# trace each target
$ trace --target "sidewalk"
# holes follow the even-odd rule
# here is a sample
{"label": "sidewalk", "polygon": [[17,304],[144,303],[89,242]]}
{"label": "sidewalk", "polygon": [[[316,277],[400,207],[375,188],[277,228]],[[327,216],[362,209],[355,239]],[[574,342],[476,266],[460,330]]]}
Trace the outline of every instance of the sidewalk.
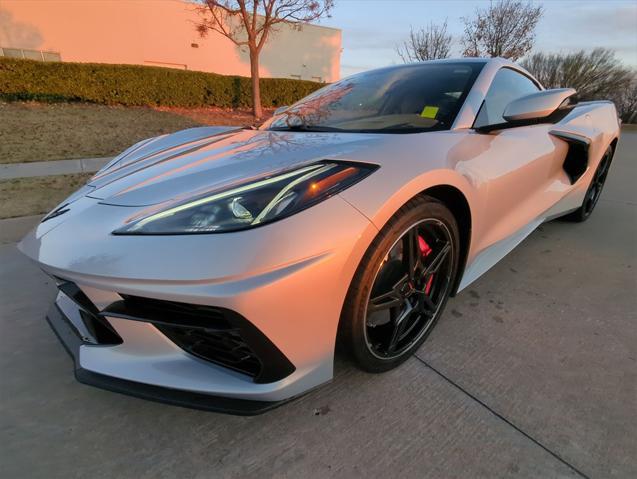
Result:
{"label": "sidewalk", "polygon": [[112,157],[104,158],[92,158],[34,162],[18,163],[0,164],[0,180],[27,177],[31,177],[96,172],[104,165],[110,161]]}

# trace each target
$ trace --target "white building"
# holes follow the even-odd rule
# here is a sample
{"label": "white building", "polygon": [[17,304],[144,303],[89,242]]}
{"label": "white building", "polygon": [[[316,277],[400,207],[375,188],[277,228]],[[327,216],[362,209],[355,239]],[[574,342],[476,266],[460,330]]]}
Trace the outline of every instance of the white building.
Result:
{"label": "white building", "polygon": [[[0,55],[54,61],[84,62],[150,65],[246,76],[251,75],[247,47],[239,48],[221,34],[210,32],[202,39],[195,27],[200,18],[195,4],[176,0],[95,0],[87,1],[65,0],[1,0],[0,5]],[[260,72],[263,77],[295,78],[323,82],[333,82],[339,78],[341,45],[341,30],[309,24],[299,30],[281,23],[265,45],[260,58]]]}

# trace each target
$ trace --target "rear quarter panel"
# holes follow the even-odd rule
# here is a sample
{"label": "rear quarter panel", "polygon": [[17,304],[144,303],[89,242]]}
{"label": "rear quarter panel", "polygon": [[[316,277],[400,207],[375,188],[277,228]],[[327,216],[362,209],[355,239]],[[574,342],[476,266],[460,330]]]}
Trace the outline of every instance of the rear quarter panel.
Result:
{"label": "rear quarter panel", "polygon": [[[525,156],[548,156],[551,162],[520,165],[515,151],[510,151],[510,161],[495,163],[493,156],[497,135],[481,135],[468,128],[441,132],[400,135],[389,135],[386,141],[379,143],[373,153],[350,159],[380,164],[381,168],[364,181],[341,193],[342,197],[370,219],[377,228],[381,229],[399,208],[415,196],[434,186],[449,185],[460,191],[469,203],[472,229],[466,265],[471,264],[479,253],[524,229],[526,225],[541,222],[563,213],[580,205],[594,171],[607,148],[619,135],[619,123],[614,105],[610,102],[587,102],[579,105],[556,124],[537,125],[533,131],[542,135],[542,141],[534,141],[531,137],[525,147]],[[560,131],[578,135],[590,141],[588,171],[572,186],[562,168],[569,145],[563,140],[550,134],[551,131]],[[528,199],[510,209],[508,189],[523,188],[524,171],[516,169],[541,167],[545,180],[544,194],[529,192]],[[503,182],[499,192],[493,191],[498,179],[507,177],[512,171],[516,181]],[[514,127],[507,134],[517,135]],[[490,207],[500,202],[503,208]]]}
{"label": "rear quarter panel", "polygon": [[[586,172],[572,185],[568,188],[563,197],[546,215],[547,219],[554,217],[579,207],[583,201],[586,191],[598,165],[609,146],[619,141],[621,124],[614,104],[609,101],[581,102],[567,115],[560,121],[551,127],[549,131],[557,136],[566,134],[589,142],[588,165]],[[556,138],[558,142],[567,143],[563,139]]]}

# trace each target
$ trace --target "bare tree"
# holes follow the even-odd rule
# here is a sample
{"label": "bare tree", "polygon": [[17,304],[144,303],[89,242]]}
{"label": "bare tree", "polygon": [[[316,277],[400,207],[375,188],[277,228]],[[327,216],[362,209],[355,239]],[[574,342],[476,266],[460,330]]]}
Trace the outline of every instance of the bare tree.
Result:
{"label": "bare tree", "polygon": [[396,50],[401,59],[406,63],[447,58],[450,56],[452,37],[447,31],[447,20],[443,24],[437,25],[432,22],[428,27],[416,31],[410,27],[410,36],[403,44],[396,47]]}
{"label": "bare tree", "polygon": [[479,57],[483,56],[508,58],[515,61],[531,50],[535,39],[535,29],[543,13],[542,6],[534,7],[529,1],[509,0],[499,0],[485,9],[476,9],[474,16],[470,18],[462,17],[465,27],[462,42],[464,49],[463,55],[469,57]]}
{"label": "bare tree", "polygon": [[584,100],[609,99],[614,101],[620,115],[624,121],[631,122],[636,120],[637,100],[637,72],[625,67],[615,55],[614,51],[608,49],[598,48],[589,52],[581,51],[568,54],[554,54],[536,53],[523,60],[522,65],[530,72],[547,88],[571,87],[576,89],[580,98]]}
{"label": "bare tree", "polygon": [[218,32],[228,38],[237,46],[247,46],[249,50],[252,86],[253,113],[256,118],[260,118],[262,114],[259,80],[259,57],[263,47],[278,25],[285,23],[301,30],[303,23],[314,21],[328,15],[333,6],[334,0],[202,0],[203,4],[201,8],[202,20],[197,26],[198,31],[203,37],[210,31]]}
{"label": "bare tree", "polygon": [[587,52],[583,50],[567,54],[554,54],[536,53],[521,61],[522,66],[528,70],[547,88],[571,87],[577,89],[580,97],[586,99],[590,99],[610,94],[618,89],[624,88],[632,79],[631,71],[622,65],[612,50],[599,48]]}
{"label": "bare tree", "polygon": [[615,103],[620,116],[624,122],[633,124],[637,123],[637,72],[633,71],[633,77],[631,83],[625,90],[618,91],[615,97],[611,97]]}

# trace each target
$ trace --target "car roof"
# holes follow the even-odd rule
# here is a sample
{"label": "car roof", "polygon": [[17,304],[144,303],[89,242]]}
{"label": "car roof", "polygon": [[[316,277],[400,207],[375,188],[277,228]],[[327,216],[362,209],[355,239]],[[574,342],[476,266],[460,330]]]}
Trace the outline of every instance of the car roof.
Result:
{"label": "car roof", "polygon": [[431,60],[392,65],[368,70],[358,73],[363,74],[371,72],[375,72],[388,71],[407,68],[412,68],[425,65],[434,64],[443,64],[447,63],[452,64],[479,64],[498,69],[504,66],[508,66],[527,73],[523,68],[511,61],[500,57],[491,58],[477,57],[462,57],[458,58],[451,58]]}
{"label": "car roof", "polygon": [[500,57],[487,58],[481,57],[463,57],[459,58],[451,58],[412,63],[409,65],[444,63],[457,63],[459,64],[464,63],[468,64],[473,63],[483,64],[487,68],[493,70],[497,70],[503,67],[512,68],[519,71],[532,78],[536,83],[540,84],[531,74],[520,65],[508,59]]}
{"label": "car roof", "polygon": [[454,58],[448,58],[442,59],[430,60],[419,62],[409,63],[412,64],[419,64],[442,63],[473,63],[492,64],[511,65],[515,65],[515,63],[505,58],[499,57],[458,57]]}

